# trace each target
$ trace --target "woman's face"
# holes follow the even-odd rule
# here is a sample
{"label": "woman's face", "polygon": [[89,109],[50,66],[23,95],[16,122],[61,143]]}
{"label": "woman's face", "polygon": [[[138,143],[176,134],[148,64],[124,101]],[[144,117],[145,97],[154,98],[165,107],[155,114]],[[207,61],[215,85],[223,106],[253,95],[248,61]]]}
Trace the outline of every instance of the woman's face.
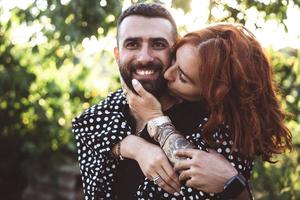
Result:
{"label": "woman's face", "polygon": [[164,76],[168,83],[168,87],[171,93],[184,99],[190,101],[197,101],[201,99],[200,83],[199,74],[200,61],[199,54],[197,48],[190,44],[185,44],[178,48],[176,52],[176,60],[174,60],[173,65],[165,72]]}

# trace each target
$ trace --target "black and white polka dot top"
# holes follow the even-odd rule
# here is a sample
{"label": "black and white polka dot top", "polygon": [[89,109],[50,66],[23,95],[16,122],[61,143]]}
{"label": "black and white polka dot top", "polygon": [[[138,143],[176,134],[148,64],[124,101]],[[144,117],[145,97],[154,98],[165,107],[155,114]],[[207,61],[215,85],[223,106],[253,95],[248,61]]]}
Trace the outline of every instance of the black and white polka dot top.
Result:
{"label": "black and white polka dot top", "polygon": [[[117,171],[122,161],[112,156],[111,151],[112,147],[131,133],[131,127],[124,108],[128,106],[124,95],[121,89],[114,93],[110,94],[105,100],[83,112],[83,113],[72,120],[72,132],[75,134],[80,170],[82,177],[85,200],[94,200],[102,199],[106,200],[115,199],[124,199],[115,195],[115,182]],[[184,195],[179,197],[174,196],[166,192],[151,181],[146,178],[142,178],[145,179],[140,182],[133,199],[151,199],[155,200],[160,199],[168,199],[172,200],[181,199],[221,199],[217,194],[210,194],[184,186],[181,189]],[[221,141],[219,146],[215,148],[217,152],[221,154],[241,173],[248,179],[249,179],[253,165],[253,161],[240,158],[238,151],[230,152],[232,142],[229,136],[229,126],[219,126],[214,135],[216,142]],[[190,133],[184,134],[187,139],[195,145],[198,149],[207,150],[208,146],[201,134],[201,127],[207,120],[206,116],[198,120],[199,131]],[[176,127],[176,122],[173,121],[172,116],[169,116]]]}

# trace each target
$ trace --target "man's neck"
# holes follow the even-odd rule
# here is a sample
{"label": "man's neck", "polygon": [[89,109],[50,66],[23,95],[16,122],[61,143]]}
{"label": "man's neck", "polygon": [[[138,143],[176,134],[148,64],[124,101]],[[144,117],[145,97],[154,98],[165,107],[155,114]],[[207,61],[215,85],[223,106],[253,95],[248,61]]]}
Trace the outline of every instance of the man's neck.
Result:
{"label": "man's neck", "polygon": [[158,99],[161,104],[162,108],[162,110],[163,112],[169,109],[175,105],[176,104],[180,103],[182,101],[179,98],[172,96],[168,94],[163,96],[159,98]]}

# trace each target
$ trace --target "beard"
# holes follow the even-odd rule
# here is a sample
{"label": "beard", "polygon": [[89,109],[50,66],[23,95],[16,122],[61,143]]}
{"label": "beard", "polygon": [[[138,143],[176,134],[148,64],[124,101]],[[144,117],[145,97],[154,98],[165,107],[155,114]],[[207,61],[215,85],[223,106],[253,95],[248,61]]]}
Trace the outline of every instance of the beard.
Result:
{"label": "beard", "polygon": [[129,89],[136,93],[132,85],[133,74],[135,73],[136,69],[147,69],[152,70],[159,71],[159,73],[158,77],[154,80],[138,80],[142,85],[146,91],[147,91],[153,95],[157,98],[161,97],[167,90],[167,82],[164,78],[164,65],[159,61],[155,60],[153,61],[148,63],[144,65],[134,61],[128,64],[127,66],[119,64],[119,68],[121,76]]}

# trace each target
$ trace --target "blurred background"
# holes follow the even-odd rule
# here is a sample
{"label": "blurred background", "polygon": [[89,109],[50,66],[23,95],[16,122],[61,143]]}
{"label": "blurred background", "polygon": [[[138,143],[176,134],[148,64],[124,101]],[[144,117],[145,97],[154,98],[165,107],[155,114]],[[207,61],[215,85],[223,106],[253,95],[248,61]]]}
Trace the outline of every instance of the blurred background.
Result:
{"label": "blurred background", "polygon": [[294,151],[277,157],[278,162],[273,164],[256,161],[252,179],[256,199],[289,200],[300,199],[300,100],[300,24],[300,0],[192,0],[171,0],[151,1],[115,0],[0,0],[0,200],[54,200],[83,199],[74,138],[70,128],[71,119],[87,108],[105,98],[108,93],[119,88],[118,69],[113,57],[113,47],[115,46],[116,20],[121,11],[136,2],[161,2],[171,11],[177,23],[181,34],[201,28],[210,23],[224,21],[242,23],[255,34],[265,48],[274,67],[275,79],[279,85],[283,109],[291,114],[286,123],[293,135]]}

